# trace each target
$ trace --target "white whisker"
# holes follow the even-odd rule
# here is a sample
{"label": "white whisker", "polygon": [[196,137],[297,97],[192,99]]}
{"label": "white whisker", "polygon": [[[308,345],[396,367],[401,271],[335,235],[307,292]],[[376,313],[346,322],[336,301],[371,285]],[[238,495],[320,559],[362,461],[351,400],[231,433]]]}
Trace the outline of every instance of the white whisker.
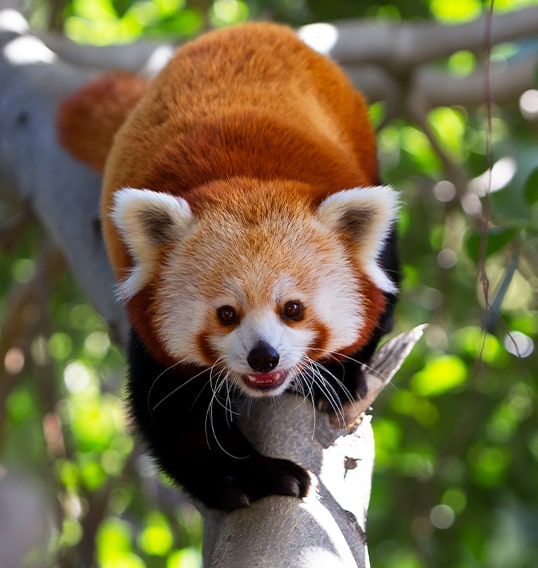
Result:
{"label": "white whisker", "polygon": [[[183,382],[174,389],[168,393],[157,403],[152,407],[150,409],[153,413],[160,405],[173,395],[192,381],[204,374],[208,370],[204,368],[198,373],[188,379],[187,381]],[[151,393],[157,381],[168,371],[172,369],[181,363],[181,362],[176,363],[162,372],[160,374],[155,380],[152,385],[148,394],[148,408]]]}
{"label": "white whisker", "polygon": [[[325,395],[329,403],[338,417],[341,427],[345,428],[346,424],[345,415],[343,409],[343,403],[333,385],[319,372],[320,383],[318,383],[320,387],[325,393]],[[343,382],[329,372],[324,367],[324,369],[333,379],[339,387],[351,405],[355,405],[356,400],[354,398]]]}
{"label": "white whisker", "polygon": [[[324,366],[318,362],[312,361],[312,364],[316,366],[316,368],[321,369],[327,373],[330,377],[341,389],[346,398],[350,403],[354,403],[355,399],[353,395],[345,385],[342,380],[337,377]],[[321,378],[325,381],[330,385],[330,382],[328,381],[321,374]],[[340,401],[339,397],[336,398]],[[336,390],[334,390],[334,391],[336,395]]]}
{"label": "white whisker", "polygon": [[[221,451],[230,457],[237,459],[244,459],[249,456],[237,456],[232,454],[223,446],[218,437],[213,418],[213,406],[215,401],[225,408],[225,412],[227,411],[227,407],[223,405],[219,398],[219,393],[220,389],[230,382],[229,373],[224,369],[220,369],[216,380],[217,384],[213,386],[213,377],[212,372],[216,365],[212,365],[209,383],[212,390],[212,396],[209,402],[206,412],[206,418],[205,422],[206,426],[206,439],[209,449],[211,446],[208,429],[208,422],[211,429],[212,436]],[[221,375],[225,373],[224,377]]]}
{"label": "white whisker", "polygon": [[376,369],[370,366],[364,362],[347,355],[337,352],[332,352],[322,349],[315,349],[311,349],[311,350],[320,352],[330,357],[330,363],[342,363],[342,359],[353,362],[362,367],[372,374],[384,381],[388,378]]}
{"label": "white whisker", "polygon": [[343,427],[345,427],[345,417],[342,408],[342,402],[335,387],[332,383],[335,383],[351,404],[355,404],[355,399],[341,380],[328,370],[323,364],[312,359],[304,353],[301,358],[301,363],[297,366],[296,377],[294,383],[295,390],[304,397],[311,398],[315,410],[315,403],[314,386],[316,386],[325,399]]}
{"label": "white whisker", "polygon": [[[321,366],[314,361],[311,361],[312,376],[313,380],[318,387],[342,425],[343,427],[345,423],[344,415],[342,409],[342,403],[334,387],[319,370]],[[339,383],[338,379],[335,378]]]}
{"label": "white whisker", "polygon": [[181,364],[182,362],[181,360],[168,367],[161,372],[159,374],[154,380],[151,385],[147,395],[147,402],[148,408],[151,412],[150,404],[150,400],[152,392],[156,384],[162,376],[172,369]]}

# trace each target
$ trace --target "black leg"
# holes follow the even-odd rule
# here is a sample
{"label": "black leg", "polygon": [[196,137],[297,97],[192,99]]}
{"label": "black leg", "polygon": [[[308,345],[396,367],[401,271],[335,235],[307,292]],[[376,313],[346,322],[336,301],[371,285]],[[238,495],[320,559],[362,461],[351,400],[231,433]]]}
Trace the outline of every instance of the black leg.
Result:
{"label": "black leg", "polygon": [[211,401],[213,397],[208,369],[180,366],[167,370],[154,361],[133,331],[130,342],[128,396],[132,418],[158,464],[164,472],[191,494],[209,507],[230,510],[246,506],[257,499],[274,494],[305,497],[310,484],[310,477],[306,470],[290,461],[265,457],[255,450],[233,423],[227,419],[226,411],[219,402]]}

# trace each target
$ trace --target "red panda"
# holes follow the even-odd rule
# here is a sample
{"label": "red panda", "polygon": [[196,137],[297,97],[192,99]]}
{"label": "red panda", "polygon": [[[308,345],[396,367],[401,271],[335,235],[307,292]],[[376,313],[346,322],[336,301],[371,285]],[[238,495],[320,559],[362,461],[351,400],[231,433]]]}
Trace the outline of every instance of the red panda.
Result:
{"label": "red panda", "polygon": [[[260,455],[227,417],[235,392],[255,397],[275,396],[289,389],[310,393],[317,399],[336,405],[361,396],[361,374],[382,335],[390,330],[399,279],[394,226],[398,202],[394,190],[379,183],[375,139],[364,100],[334,62],[308,48],[288,27],[259,23],[211,32],[181,47],[161,73],[149,83],[124,73],[98,79],[65,102],[59,113],[59,138],[76,156],[103,172],[102,219],[107,250],[119,281],[118,294],[126,306],[133,331],[129,352],[129,404],[134,421],[162,469],[206,506],[231,510],[273,493],[303,497],[311,484],[309,475],[300,465]],[[86,123],[91,122],[94,139],[81,141]]]}

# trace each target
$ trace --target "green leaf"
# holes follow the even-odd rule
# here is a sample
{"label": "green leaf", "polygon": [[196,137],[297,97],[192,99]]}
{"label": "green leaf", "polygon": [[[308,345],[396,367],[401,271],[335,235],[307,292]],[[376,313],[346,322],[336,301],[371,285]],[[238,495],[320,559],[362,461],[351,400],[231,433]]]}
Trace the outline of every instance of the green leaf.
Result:
{"label": "green leaf", "polygon": [[171,550],[173,543],[173,536],[169,524],[163,514],[154,511],[148,514],[146,521],[146,525],[141,533],[139,537],[139,544],[144,551],[149,555],[164,556]]}
{"label": "green leaf", "polygon": [[[478,262],[482,254],[482,248],[485,244],[486,248],[485,253],[485,258],[499,251],[514,240],[519,233],[519,229],[515,227],[495,227],[488,230],[487,234],[477,231],[473,231],[467,236],[466,247],[467,253],[474,262]],[[484,238],[486,241],[484,244]]]}
{"label": "green leaf", "polygon": [[443,145],[452,153],[456,156],[462,157],[462,153],[465,148],[464,140],[466,121],[462,113],[448,107],[438,107],[430,112],[428,116],[428,120],[430,124],[436,132]]}
{"label": "green leaf", "polygon": [[481,8],[479,0],[460,0],[457,2],[449,2],[442,0],[432,0],[430,5],[433,15],[439,20],[445,22],[455,22],[468,21],[477,17],[480,13]]}
{"label": "green leaf", "polygon": [[528,178],[525,184],[524,191],[524,195],[527,202],[529,206],[535,205],[538,201],[538,168],[535,168],[531,173]]}
{"label": "green leaf", "polygon": [[410,382],[415,393],[421,396],[438,396],[463,384],[467,377],[467,368],[464,362],[459,358],[455,356],[443,355],[427,363],[423,370],[416,374]]}
{"label": "green leaf", "polygon": [[130,0],[112,0],[111,4],[115,11],[119,19],[123,17],[129,9],[131,7],[132,1]]}
{"label": "green leaf", "polygon": [[98,530],[96,542],[97,555],[102,564],[105,564],[106,560],[119,555],[131,552],[131,531],[128,522],[113,518],[108,518],[101,522]]}
{"label": "green leaf", "polygon": [[167,563],[167,568],[199,568],[202,564],[202,557],[200,551],[192,547],[188,547],[174,552],[169,557]]}
{"label": "green leaf", "polygon": [[501,343],[495,336],[485,332],[481,327],[474,325],[460,328],[452,336],[453,344],[457,347],[459,352],[475,359],[479,358],[483,361],[489,364],[494,364],[506,359],[506,352],[503,348]]}

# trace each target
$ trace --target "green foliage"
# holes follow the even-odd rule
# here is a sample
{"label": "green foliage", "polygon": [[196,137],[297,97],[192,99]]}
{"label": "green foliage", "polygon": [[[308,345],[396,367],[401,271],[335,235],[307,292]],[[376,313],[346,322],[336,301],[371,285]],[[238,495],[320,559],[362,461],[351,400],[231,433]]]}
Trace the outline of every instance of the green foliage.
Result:
{"label": "green foliage", "polygon": [[[124,360],[114,346],[101,319],[85,301],[71,277],[65,273],[56,277],[53,293],[47,298],[34,298],[22,308],[33,319],[32,329],[38,332],[26,349],[19,339],[8,351],[4,360],[4,381],[12,382],[0,414],[1,465],[11,471],[23,466],[49,482],[50,499],[56,502],[59,514],[56,518],[49,512],[54,533],[50,545],[50,566],[156,567],[196,568],[201,565],[201,519],[191,505],[177,499],[169,503],[165,496],[155,497],[148,476],[152,468],[135,446],[125,414],[122,392]],[[5,264],[0,281],[0,299],[8,299],[17,286],[32,285],[37,263],[29,259],[39,253],[42,236],[33,234],[12,258],[2,255],[0,263]],[[2,313],[9,312],[9,301],[2,301]],[[93,552],[90,556],[83,552],[88,545]],[[146,509],[150,501],[154,509]]]}
{"label": "green foliage", "polygon": [[457,2],[449,2],[442,0],[432,0],[431,5],[431,9],[434,16],[441,21],[449,23],[456,22],[460,22],[474,19],[480,15],[482,8],[482,3],[478,0],[460,0]]}
{"label": "green foliage", "polygon": [[96,44],[105,44],[131,41],[141,36],[156,33],[164,34],[172,32],[176,35],[190,37],[201,29],[203,21],[203,16],[199,11],[189,8],[183,0],[160,0],[151,2],[143,0],[133,2],[128,0],[117,1],[111,0],[97,0],[90,2],[83,0],[73,0],[69,6],[64,24],[66,34],[78,41]]}
{"label": "green foliage", "polygon": [[534,206],[538,201],[538,168],[535,168],[529,176],[525,184],[524,191],[525,198],[527,203],[530,207]]}
{"label": "green foliage", "polygon": [[[375,568],[529,567],[536,564],[538,519],[538,426],[536,420],[538,310],[536,304],[538,285],[538,154],[536,150],[536,120],[523,117],[516,104],[492,108],[491,137],[484,107],[477,110],[447,107],[433,109],[424,119],[431,133],[403,116],[384,123],[385,105],[377,102],[372,109],[373,120],[381,126],[378,136],[382,179],[400,189],[404,205],[399,224],[404,277],[403,292],[396,319],[399,332],[424,321],[430,324],[425,337],[375,407],[376,463],[368,526],[370,557]],[[4,357],[7,396],[0,419],[1,462],[8,467],[23,466],[51,481],[50,492],[59,509],[50,556],[60,555],[62,566],[144,567],[193,568],[200,566],[201,521],[196,511],[170,488],[155,481],[152,469],[131,438],[122,402],[123,360],[113,345],[104,326],[67,275],[61,275],[48,301],[36,297],[24,307],[25,321],[32,333],[31,340],[16,342]],[[247,19],[275,19],[296,25],[333,18],[364,17],[391,20],[434,18],[446,24],[471,20],[490,4],[476,0],[437,0],[394,3],[304,0],[70,0],[65,3],[64,30],[75,41],[95,43],[126,42],[144,36],[189,38],[212,26],[228,25]],[[0,255],[0,311],[7,314],[12,288],[29,284],[37,275],[41,235],[31,234],[13,255]],[[481,64],[478,55],[462,50],[438,65],[457,76],[467,76]],[[471,184],[456,188],[432,143],[431,135],[449,161],[458,165]],[[494,9],[502,11],[534,3],[526,0],[496,0]],[[35,12],[34,25],[46,20],[46,1]],[[521,46],[515,43],[495,56],[517,55]],[[488,136],[492,143],[493,168],[489,169]]]}
{"label": "green foliage", "polygon": [[482,258],[486,258],[493,254],[498,252],[514,241],[519,232],[518,227],[494,227],[490,228],[485,232],[477,230],[470,230],[468,234],[466,245],[466,251],[469,256],[474,262],[478,263]]}

